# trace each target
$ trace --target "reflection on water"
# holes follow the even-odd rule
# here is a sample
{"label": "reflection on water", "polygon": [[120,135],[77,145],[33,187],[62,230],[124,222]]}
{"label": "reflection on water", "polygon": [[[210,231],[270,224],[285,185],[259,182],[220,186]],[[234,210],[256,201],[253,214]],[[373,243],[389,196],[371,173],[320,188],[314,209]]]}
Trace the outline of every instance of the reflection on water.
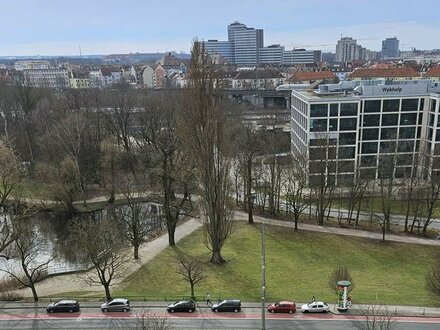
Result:
{"label": "reflection on water", "polygon": [[[72,236],[70,231],[71,225],[74,219],[63,213],[40,211],[30,217],[29,221],[32,221],[33,230],[41,243],[35,263],[43,262],[52,257],[55,259],[49,263],[48,270],[49,273],[61,273],[75,270],[88,269],[89,265],[81,253],[81,250]],[[161,229],[165,227],[164,221],[161,216],[161,205],[153,203],[140,203],[139,205],[145,210],[144,214],[152,215],[146,222],[153,229]],[[0,257],[0,269],[17,270],[21,269],[19,261],[12,253],[10,261]],[[80,219],[83,216],[93,217],[98,221],[108,213],[106,209],[76,216]],[[122,205],[115,209],[120,211],[125,214],[129,213],[129,207]],[[1,270],[0,278],[4,278],[10,276]],[[5,221],[5,216],[0,221]]]}

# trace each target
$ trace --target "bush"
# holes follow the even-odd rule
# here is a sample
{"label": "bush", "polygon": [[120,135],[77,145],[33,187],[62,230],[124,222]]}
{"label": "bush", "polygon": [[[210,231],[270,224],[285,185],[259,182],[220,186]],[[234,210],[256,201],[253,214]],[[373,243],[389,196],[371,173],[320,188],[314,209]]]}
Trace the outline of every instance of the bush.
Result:
{"label": "bush", "polygon": [[13,291],[3,291],[1,292],[0,293],[0,301],[19,301],[24,299],[23,295]]}

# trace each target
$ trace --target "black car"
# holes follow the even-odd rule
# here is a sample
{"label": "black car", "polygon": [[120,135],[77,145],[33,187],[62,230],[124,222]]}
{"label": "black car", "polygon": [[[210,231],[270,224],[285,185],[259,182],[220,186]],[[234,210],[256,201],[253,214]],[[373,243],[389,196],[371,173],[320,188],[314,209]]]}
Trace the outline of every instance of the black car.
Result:
{"label": "black car", "polygon": [[71,313],[75,312],[79,312],[80,307],[78,302],[74,300],[61,300],[60,302],[54,303],[49,304],[46,308],[47,313],[62,312],[67,312]]}
{"label": "black car", "polygon": [[190,300],[182,300],[171,304],[167,306],[167,311],[171,313],[176,312],[187,312],[191,313],[195,311],[196,307],[194,302]]}
{"label": "black car", "polygon": [[213,304],[211,308],[213,312],[239,312],[241,309],[241,301],[237,299],[227,299],[215,304]]}

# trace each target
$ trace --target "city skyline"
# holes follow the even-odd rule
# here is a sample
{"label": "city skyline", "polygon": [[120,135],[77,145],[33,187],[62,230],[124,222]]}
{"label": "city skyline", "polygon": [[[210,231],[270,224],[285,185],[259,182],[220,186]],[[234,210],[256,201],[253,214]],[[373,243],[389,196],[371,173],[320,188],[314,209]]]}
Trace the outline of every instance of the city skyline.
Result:
{"label": "city skyline", "polygon": [[165,9],[162,2],[155,0],[144,1],[136,0],[117,1],[113,0],[102,1],[66,0],[62,2],[51,0],[34,1],[28,0],[3,0],[2,5],[3,14],[0,27],[5,33],[0,44],[0,56],[78,55],[80,46],[83,55],[140,52],[189,51],[193,38],[226,40],[225,26],[235,21],[260,29],[264,29],[265,36],[264,45],[281,44],[287,49],[298,48],[317,49],[334,52],[338,40],[343,36],[353,37],[364,47],[379,52],[383,39],[395,36],[400,40],[400,49],[405,51],[413,47],[420,49],[440,49],[440,24],[436,16],[437,10],[440,6],[436,0],[404,1],[389,0],[384,3],[377,0],[368,1],[368,6],[343,0],[326,1],[318,0],[312,3],[286,0],[271,0],[269,8],[268,2],[245,0],[240,1],[224,0],[221,7],[207,1],[189,0],[184,4],[175,0],[169,0]]}

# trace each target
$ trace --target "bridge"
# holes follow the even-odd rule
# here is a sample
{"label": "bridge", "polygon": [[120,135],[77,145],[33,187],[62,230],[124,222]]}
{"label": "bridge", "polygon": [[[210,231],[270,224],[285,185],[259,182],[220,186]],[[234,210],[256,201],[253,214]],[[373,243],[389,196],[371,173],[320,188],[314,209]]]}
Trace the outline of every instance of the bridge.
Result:
{"label": "bridge", "polygon": [[221,91],[226,95],[233,98],[240,100],[245,100],[255,105],[258,105],[269,108],[279,107],[290,109],[290,98],[291,90],[277,90],[237,89],[225,89]]}

